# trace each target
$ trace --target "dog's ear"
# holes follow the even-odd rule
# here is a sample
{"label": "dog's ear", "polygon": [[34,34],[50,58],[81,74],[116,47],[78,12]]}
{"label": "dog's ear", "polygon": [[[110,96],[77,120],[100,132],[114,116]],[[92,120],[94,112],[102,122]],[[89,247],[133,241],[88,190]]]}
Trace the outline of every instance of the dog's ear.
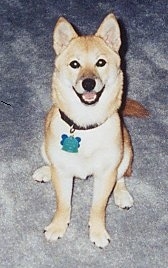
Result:
{"label": "dog's ear", "polygon": [[95,35],[100,37],[104,39],[104,40],[107,44],[107,45],[113,49],[117,52],[118,52],[121,44],[120,31],[118,23],[115,17],[111,12],[109,15],[107,15],[101,24],[97,31]]}
{"label": "dog's ear", "polygon": [[64,18],[62,17],[60,17],[57,22],[54,30],[53,39],[53,46],[55,51],[58,56],[66,46],[67,47],[70,41],[74,38],[78,36],[77,34],[70,23]]}

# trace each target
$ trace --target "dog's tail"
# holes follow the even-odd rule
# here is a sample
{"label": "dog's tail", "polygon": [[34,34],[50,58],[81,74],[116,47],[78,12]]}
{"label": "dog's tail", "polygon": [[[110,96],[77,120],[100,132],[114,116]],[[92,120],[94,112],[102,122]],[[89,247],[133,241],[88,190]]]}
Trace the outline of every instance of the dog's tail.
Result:
{"label": "dog's tail", "polygon": [[125,116],[132,116],[136,117],[141,118],[149,116],[149,112],[143,105],[136,101],[132,99],[128,99],[130,98],[126,99],[125,105],[121,111],[122,115]]}

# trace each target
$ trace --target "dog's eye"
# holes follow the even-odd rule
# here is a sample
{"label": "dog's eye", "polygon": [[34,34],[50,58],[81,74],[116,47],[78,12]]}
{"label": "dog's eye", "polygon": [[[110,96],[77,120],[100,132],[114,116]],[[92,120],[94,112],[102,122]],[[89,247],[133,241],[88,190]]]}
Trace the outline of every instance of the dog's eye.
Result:
{"label": "dog's eye", "polygon": [[106,62],[104,59],[99,59],[96,64],[97,67],[101,67],[105,66]]}
{"label": "dog's eye", "polygon": [[70,66],[75,69],[80,67],[80,63],[78,61],[74,60],[75,61],[70,62]]}

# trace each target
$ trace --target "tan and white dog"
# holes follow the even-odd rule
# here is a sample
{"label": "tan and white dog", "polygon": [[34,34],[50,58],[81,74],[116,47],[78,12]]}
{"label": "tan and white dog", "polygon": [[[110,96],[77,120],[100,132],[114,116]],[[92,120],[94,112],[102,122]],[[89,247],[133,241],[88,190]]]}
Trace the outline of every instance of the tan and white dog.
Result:
{"label": "tan and white dog", "polygon": [[[110,238],[105,226],[105,210],[110,194],[114,189],[114,199],[117,206],[128,209],[133,206],[133,199],[129,193],[125,185],[124,176],[130,175],[133,155],[131,141],[127,130],[120,119],[118,111],[121,105],[123,84],[123,74],[120,68],[120,61],[119,50],[121,43],[119,26],[115,17],[113,14],[109,14],[104,20],[97,31],[95,35],[87,36],[78,36],[70,23],[62,17],[58,21],[55,27],[53,39],[54,39],[54,49],[56,53],[55,67],[52,82],[52,92],[53,104],[47,116],[45,126],[45,139],[42,149],[42,153],[47,165],[44,166],[35,171],[33,178],[38,181],[47,181],[52,180],[56,193],[56,210],[55,215],[50,225],[45,228],[45,235],[47,239],[53,241],[63,236],[70,221],[72,191],[74,178],[80,178],[84,179],[93,175],[94,183],[93,198],[89,222],[89,232],[90,240],[98,246],[102,248],[108,245]],[[125,112],[128,115],[136,115],[137,108],[137,115],[145,115],[146,111],[138,104],[129,100],[126,105]],[[133,104],[133,109],[131,112],[131,104]]]}

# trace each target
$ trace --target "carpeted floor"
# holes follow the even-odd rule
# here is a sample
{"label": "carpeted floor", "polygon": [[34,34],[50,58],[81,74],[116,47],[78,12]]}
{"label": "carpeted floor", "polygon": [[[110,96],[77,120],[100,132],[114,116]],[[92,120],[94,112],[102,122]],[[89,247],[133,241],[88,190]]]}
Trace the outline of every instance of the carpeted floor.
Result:
{"label": "carpeted floor", "polygon": [[[167,52],[167,1],[151,0],[114,0],[104,1],[76,0],[72,1],[42,0],[3,0],[0,7],[1,41],[0,49],[1,63],[0,113],[0,210],[1,214],[0,225],[0,268],[72,268],[76,267],[113,268],[168,268],[168,244],[167,185],[168,164],[167,131],[167,79],[168,75]],[[140,101],[150,110],[151,115],[147,120],[127,118],[126,122],[131,134],[135,153],[133,177],[127,183],[135,201],[135,206],[128,211],[119,210],[114,204],[113,197],[109,200],[107,211],[107,227],[112,239],[110,245],[101,251],[89,242],[87,225],[92,191],[92,180],[76,181],[74,190],[72,220],[68,230],[64,238],[55,243],[50,243],[45,240],[42,229],[51,221],[55,207],[55,197],[51,184],[40,184],[33,181],[31,175],[36,168],[44,163],[40,155],[40,147],[42,142],[44,117],[51,103],[50,93],[51,77],[53,68],[54,54],[52,47],[52,34],[55,23],[59,16],[64,16],[72,22],[82,34],[94,33],[101,21],[110,12],[114,12],[120,21],[123,44],[121,51],[125,76],[125,88],[128,92],[128,96]]]}

